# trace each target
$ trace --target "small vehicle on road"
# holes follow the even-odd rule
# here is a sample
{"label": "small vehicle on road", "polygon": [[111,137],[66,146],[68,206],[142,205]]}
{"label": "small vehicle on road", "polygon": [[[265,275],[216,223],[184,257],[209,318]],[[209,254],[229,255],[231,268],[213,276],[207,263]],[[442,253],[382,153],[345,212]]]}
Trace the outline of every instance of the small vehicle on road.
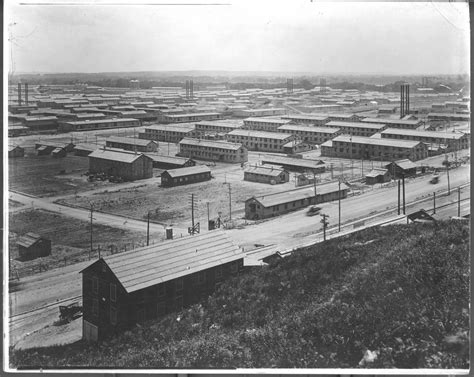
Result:
{"label": "small vehicle on road", "polygon": [[432,184],[436,184],[439,183],[439,175],[433,175],[430,181],[428,181]]}
{"label": "small vehicle on road", "polygon": [[318,215],[320,212],[322,208],[320,207],[315,206],[311,206],[306,213],[307,216],[311,216]]}

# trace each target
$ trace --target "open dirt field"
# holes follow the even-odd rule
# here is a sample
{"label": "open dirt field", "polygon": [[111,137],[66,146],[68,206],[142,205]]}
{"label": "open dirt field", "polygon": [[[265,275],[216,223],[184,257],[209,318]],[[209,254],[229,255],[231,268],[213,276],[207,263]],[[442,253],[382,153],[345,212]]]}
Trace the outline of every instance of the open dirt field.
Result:
{"label": "open dirt field", "polygon": [[[16,269],[21,276],[29,275],[43,270],[75,263],[89,259],[90,243],[90,223],[72,218],[67,216],[43,210],[26,210],[10,214],[9,222],[9,247],[12,272]],[[118,229],[93,223],[93,239],[94,257],[99,246],[102,254],[130,249],[145,244],[146,240],[146,232],[140,232]],[[28,232],[34,232],[52,241],[52,252],[50,256],[28,261],[18,261],[18,249],[16,242],[18,237]]]}
{"label": "open dirt field", "polygon": [[207,203],[209,202],[210,219],[217,218],[218,212],[222,212],[222,218],[229,218],[229,187],[228,182],[231,186],[231,203],[233,217],[243,217],[244,201],[254,195],[262,195],[274,192],[286,191],[295,187],[293,182],[273,186],[268,184],[249,182],[243,181],[243,171],[240,165],[226,165],[222,164],[211,168],[214,178],[210,181],[177,187],[163,188],[156,184],[140,185],[137,181],[137,186],[130,188],[110,190],[91,194],[85,193],[75,198],[68,198],[62,199],[58,202],[75,206],[88,207],[91,202],[96,210],[138,218],[145,219],[149,210],[151,220],[163,223],[191,225],[191,194],[195,194],[195,222],[200,221],[203,225],[207,223]]}
{"label": "open dirt field", "polygon": [[24,158],[8,159],[9,175],[9,186],[10,190],[15,190],[37,196],[54,196],[78,192],[98,187],[105,183],[101,182],[89,183],[83,174],[88,170],[88,159],[84,157],[80,157],[70,154],[63,158],[54,158],[51,156],[37,156],[34,148],[28,148]]}

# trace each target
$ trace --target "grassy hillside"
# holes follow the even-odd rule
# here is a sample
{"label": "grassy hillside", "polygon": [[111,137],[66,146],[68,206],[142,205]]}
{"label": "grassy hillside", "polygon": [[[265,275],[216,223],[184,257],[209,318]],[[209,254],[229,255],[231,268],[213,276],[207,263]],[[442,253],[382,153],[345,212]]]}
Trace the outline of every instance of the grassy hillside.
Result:
{"label": "grassy hillside", "polygon": [[[416,368],[468,368],[467,340],[469,289],[469,225],[458,222],[445,222],[434,224],[400,225],[366,230],[304,249],[265,268],[257,268],[226,283],[207,302],[154,322],[146,323],[100,344],[86,344],[82,342],[67,346],[13,352],[11,361],[13,366],[51,368],[76,366],[144,368],[329,368],[339,367]],[[360,363],[364,355],[375,357],[373,362]]]}

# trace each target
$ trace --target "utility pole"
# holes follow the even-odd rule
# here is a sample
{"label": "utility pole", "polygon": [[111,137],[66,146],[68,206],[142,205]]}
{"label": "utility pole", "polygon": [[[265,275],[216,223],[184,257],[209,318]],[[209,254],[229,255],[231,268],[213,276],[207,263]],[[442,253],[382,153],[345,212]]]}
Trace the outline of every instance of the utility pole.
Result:
{"label": "utility pole", "polygon": [[399,179],[398,182],[398,215],[400,215],[400,206],[401,202],[400,204],[401,194],[401,183]]}
{"label": "utility pole", "polygon": [[313,169],[313,177],[314,193],[314,198],[315,198],[314,202],[316,205],[317,199],[317,192],[316,187],[317,187],[315,171]]}
{"label": "utility pole", "polygon": [[330,165],[331,179],[332,181],[333,179],[333,164],[331,163]]}
{"label": "utility pole", "polygon": [[433,192],[433,214],[436,214],[436,194],[437,193]]}
{"label": "utility pole", "polygon": [[92,230],[93,222],[93,205],[91,202],[90,207],[90,247],[89,256],[89,260],[91,259],[91,255],[93,250],[93,234]]}
{"label": "utility pole", "polygon": [[232,215],[231,198],[231,185],[232,184],[228,183],[229,187],[229,219],[232,220]]}
{"label": "utility pole", "polygon": [[338,185],[338,232],[340,232],[341,226],[341,180],[339,180]]}
{"label": "utility pole", "polygon": [[326,229],[328,225],[328,223],[327,219],[329,216],[330,215],[322,214],[321,215],[322,217],[321,222],[323,225],[323,240],[326,241]]}
{"label": "utility pole", "polygon": [[363,166],[364,160],[362,156],[361,163],[361,176],[364,177],[364,164]]}
{"label": "utility pole", "polygon": [[149,246],[149,237],[150,221],[150,213],[148,210],[147,219],[147,246]]}
{"label": "utility pole", "polygon": [[449,168],[449,163],[447,155],[446,156],[446,169],[447,175],[448,191],[448,195],[450,195],[450,185]]}
{"label": "utility pole", "polygon": [[[191,194],[191,206],[192,222],[192,228],[194,231],[194,194]],[[194,232],[193,233],[194,235]]]}
{"label": "utility pole", "polygon": [[403,213],[405,216],[406,212],[406,208],[405,193],[405,176],[406,175],[402,174],[403,193]]}
{"label": "utility pole", "polygon": [[458,215],[456,216],[460,217],[460,204],[461,190],[459,186],[458,189]]}
{"label": "utility pole", "polygon": [[208,223],[207,221],[208,225],[208,230],[211,230],[209,229],[210,219],[209,204],[209,202],[207,202],[207,215]]}

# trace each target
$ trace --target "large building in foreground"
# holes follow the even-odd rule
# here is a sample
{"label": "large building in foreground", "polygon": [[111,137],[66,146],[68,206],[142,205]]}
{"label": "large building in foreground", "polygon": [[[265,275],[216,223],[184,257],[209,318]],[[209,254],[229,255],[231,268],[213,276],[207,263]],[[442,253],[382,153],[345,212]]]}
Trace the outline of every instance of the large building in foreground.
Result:
{"label": "large building in foreground", "polygon": [[217,161],[231,163],[242,163],[248,161],[248,151],[246,147],[242,146],[242,144],[225,141],[218,141],[192,138],[185,138],[179,142],[179,149],[178,156],[186,157],[195,159]]}
{"label": "large building in foreground", "polygon": [[89,172],[93,174],[100,173],[106,174],[108,176],[120,177],[122,179],[126,181],[132,181],[142,179],[151,178],[153,175],[153,164],[152,159],[143,154],[130,151],[120,150],[98,149],[89,154]]}
{"label": "large building in foreground", "polygon": [[341,135],[333,139],[326,142],[321,145],[321,156],[330,157],[388,161],[389,160],[409,159],[413,161],[423,159],[428,157],[428,147],[424,143],[417,141],[400,140],[384,138],[376,138],[355,136]]}
{"label": "large building in foreground", "polygon": [[97,341],[130,328],[134,325],[143,321],[161,317],[171,312],[178,311],[207,297],[226,279],[236,275],[242,271],[244,255],[223,231],[213,231],[202,234],[177,239],[101,258],[82,270],[83,328],[83,340]]}

